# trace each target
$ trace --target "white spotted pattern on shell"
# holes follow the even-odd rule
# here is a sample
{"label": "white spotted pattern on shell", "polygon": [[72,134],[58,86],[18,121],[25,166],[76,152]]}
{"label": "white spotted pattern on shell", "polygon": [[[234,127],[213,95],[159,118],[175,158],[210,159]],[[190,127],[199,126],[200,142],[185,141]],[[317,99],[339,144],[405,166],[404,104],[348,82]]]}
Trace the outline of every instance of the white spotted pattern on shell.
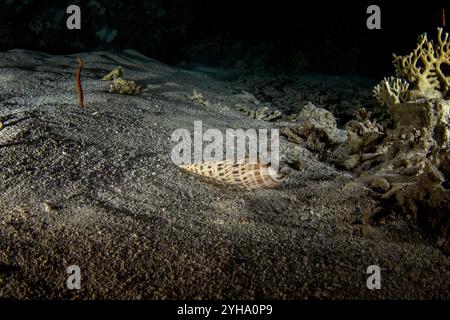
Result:
{"label": "white spotted pattern on shell", "polygon": [[202,163],[197,163],[185,165],[180,165],[179,168],[183,170],[205,178],[212,181],[243,187],[250,190],[259,189],[270,189],[280,187],[287,177],[279,173],[268,163],[262,163],[256,160],[246,159],[238,161],[232,160],[217,161]]}

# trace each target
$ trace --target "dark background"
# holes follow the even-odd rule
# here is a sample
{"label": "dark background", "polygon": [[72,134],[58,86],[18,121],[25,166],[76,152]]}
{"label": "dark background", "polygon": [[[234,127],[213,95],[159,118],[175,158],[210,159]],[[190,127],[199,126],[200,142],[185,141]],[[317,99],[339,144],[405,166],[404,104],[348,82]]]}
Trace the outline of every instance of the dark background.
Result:
{"label": "dark background", "polygon": [[[445,6],[444,1],[432,1],[413,3],[409,1],[307,1],[195,0],[161,0],[139,1],[97,0],[18,0],[0,0],[0,50],[15,48],[29,49],[61,54],[106,49],[132,48],[148,56],[170,64],[199,64],[238,69],[250,74],[288,74],[317,73],[350,74],[355,73],[378,78],[392,73],[392,53],[405,54],[412,50],[420,33],[427,32],[434,37],[437,26],[441,25],[441,11]],[[368,30],[366,26],[366,10],[369,4],[379,4],[382,14],[382,30]],[[74,3],[81,7],[82,30],[67,30],[66,25],[66,7]],[[103,29],[111,31],[117,30],[117,35],[109,42],[95,33]],[[447,13],[450,18],[450,4]]]}

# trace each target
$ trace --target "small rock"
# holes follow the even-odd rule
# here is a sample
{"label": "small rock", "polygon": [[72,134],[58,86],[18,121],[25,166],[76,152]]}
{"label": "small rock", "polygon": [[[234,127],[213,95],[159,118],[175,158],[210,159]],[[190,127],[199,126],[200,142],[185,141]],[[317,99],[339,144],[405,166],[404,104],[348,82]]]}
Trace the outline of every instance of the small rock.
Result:
{"label": "small rock", "polygon": [[438,239],[437,244],[438,247],[441,247],[445,244],[446,240],[443,236],[442,238]]}
{"label": "small rock", "polygon": [[48,213],[53,213],[57,211],[58,207],[52,203],[47,201],[46,201],[42,203],[44,210]]}
{"label": "small rock", "polygon": [[366,208],[362,210],[363,215],[362,222],[365,226],[366,225],[370,224],[371,219],[373,215],[373,210],[370,209],[370,208]]}
{"label": "small rock", "polygon": [[370,183],[371,187],[376,190],[378,191],[387,192],[390,188],[391,187],[389,182],[385,179],[381,177],[377,176],[376,176],[374,177],[373,177]]}
{"label": "small rock", "polygon": [[344,167],[348,170],[350,170],[356,167],[361,161],[361,155],[359,154],[355,154],[351,156],[343,162]]}
{"label": "small rock", "polygon": [[376,234],[376,229],[369,225],[362,225],[361,228],[362,233],[363,237],[368,238],[374,238],[374,237]]}

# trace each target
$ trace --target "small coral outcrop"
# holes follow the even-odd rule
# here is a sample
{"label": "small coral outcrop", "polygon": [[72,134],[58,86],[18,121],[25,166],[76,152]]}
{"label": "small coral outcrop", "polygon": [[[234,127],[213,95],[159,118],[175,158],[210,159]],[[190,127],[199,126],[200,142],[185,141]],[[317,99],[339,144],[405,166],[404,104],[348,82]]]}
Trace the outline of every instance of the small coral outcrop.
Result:
{"label": "small coral outcrop", "polygon": [[[420,36],[416,47],[409,55],[401,56],[394,55],[393,63],[397,77],[386,78],[374,88],[374,95],[381,104],[387,106],[390,117],[397,132],[392,132],[391,137],[401,138],[414,135],[423,143],[417,143],[421,150],[419,152],[425,161],[432,148],[448,148],[450,143],[450,103],[449,99],[450,81],[450,76],[444,72],[450,69],[450,39],[448,34],[444,32],[442,28],[438,28],[437,35],[437,42],[430,41],[425,33]],[[410,154],[412,149],[408,147]]]}
{"label": "small coral outcrop", "polygon": [[109,91],[109,92],[114,93],[129,95],[138,95],[142,93],[144,91],[142,87],[136,84],[136,82],[132,80],[127,80],[120,78],[116,78],[110,86]]}
{"label": "small coral outcrop", "polygon": [[106,75],[101,79],[104,81],[112,81],[109,90],[110,93],[115,93],[127,95],[138,95],[144,92],[145,90],[143,87],[138,85],[135,81],[122,79],[123,72],[121,67],[119,66]]}
{"label": "small coral outcrop", "polygon": [[426,33],[420,36],[416,47],[408,56],[394,56],[394,64],[397,78],[384,79],[374,90],[374,95],[381,104],[387,106],[390,114],[391,127],[386,130],[386,137],[380,144],[373,146],[381,156],[377,161],[379,171],[391,170],[401,176],[413,178],[407,183],[401,184],[386,194],[384,198],[394,198],[396,202],[405,212],[410,213],[422,221],[428,221],[439,236],[439,245],[446,251],[450,252],[450,172],[449,168],[450,138],[450,39],[448,34],[444,32],[442,28],[438,28],[436,44],[428,39]]}

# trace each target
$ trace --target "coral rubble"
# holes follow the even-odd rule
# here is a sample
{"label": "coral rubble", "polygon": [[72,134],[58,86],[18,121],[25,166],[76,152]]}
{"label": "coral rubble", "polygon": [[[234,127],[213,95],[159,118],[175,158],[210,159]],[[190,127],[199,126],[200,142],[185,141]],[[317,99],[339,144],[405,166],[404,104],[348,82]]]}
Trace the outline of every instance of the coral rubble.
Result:
{"label": "coral rubble", "polygon": [[282,129],[281,134],[288,138],[289,141],[300,142],[304,139],[307,148],[313,151],[324,153],[329,150],[342,143],[346,140],[346,132],[337,128],[336,121],[332,113],[325,109],[316,107],[313,103],[308,103],[295,118],[295,122],[290,126]]}
{"label": "coral rubble", "polygon": [[253,110],[243,105],[236,105],[236,109],[241,112],[245,114],[247,116],[255,119],[269,121],[273,121],[278,119],[282,117],[282,113],[277,110],[271,111],[270,112],[268,107],[263,107],[256,110]]}
{"label": "coral rubble", "polygon": [[142,93],[143,92],[143,88],[141,86],[137,85],[135,81],[122,79],[123,78],[116,78],[110,86],[109,92],[114,93],[124,94],[131,95],[137,95]]}
{"label": "coral rubble", "polygon": [[185,97],[190,101],[207,107],[210,106],[210,102],[207,100],[205,100],[204,96],[199,92],[195,89],[194,88],[192,95]]}

